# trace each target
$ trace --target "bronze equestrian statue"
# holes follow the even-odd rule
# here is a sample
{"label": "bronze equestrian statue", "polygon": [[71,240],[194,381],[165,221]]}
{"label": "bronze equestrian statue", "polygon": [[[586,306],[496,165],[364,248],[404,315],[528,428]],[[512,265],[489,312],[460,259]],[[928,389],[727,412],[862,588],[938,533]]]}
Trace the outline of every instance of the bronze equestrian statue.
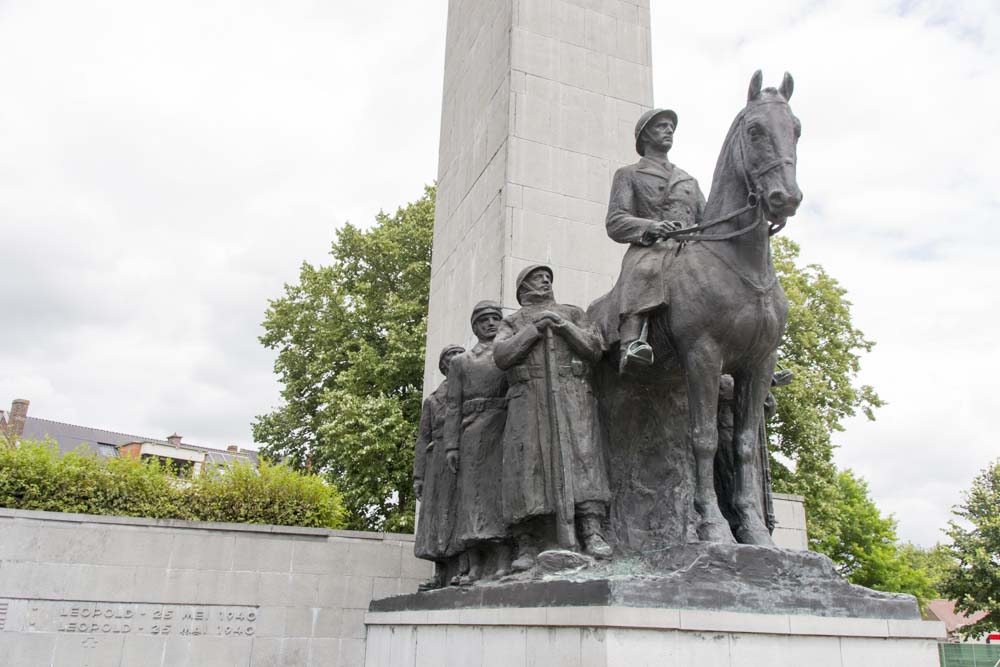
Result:
{"label": "bronze equestrian statue", "polygon": [[[776,363],[776,351],[786,323],[788,304],[772,265],[769,239],[796,211],[803,197],[796,183],[796,145],[801,128],[788,103],[793,91],[793,79],[787,72],[779,88],[762,88],[762,74],[758,70],[751,79],[747,102],[730,126],[716,165],[711,191],[703,212],[681,221],[634,217],[635,228],[647,227],[642,264],[659,268],[656,303],[646,312],[649,345],[661,364],[672,359],[686,375],[688,415],[688,443],[695,457],[694,507],[700,517],[696,535],[703,541],[732,542],[735,537],[720,509],[714,481],[714,464],[718,447],[717,417],[720,375],[731,374],[734,384],[734,459],[737,471],[731,504],[737,516],[737,540],[742,543],[773,545],[759,502],[760,473],[755,463],[763,408]],[[592,303],[589,313],[611,340],[623,325],[634,328],[634,323],[621,320],[633,314],[620,303],[622,288],[617,284],[611,293]],[[644,350],[639,346],[618,353],[634,352],[641,363]],[[671,207],[646,207],[665,216]],[[610,235],[615,204],[613,200],[608,221]],[[627,253],[619,282],[627,276]],[[644,194],[633,188],[632,196]]]}

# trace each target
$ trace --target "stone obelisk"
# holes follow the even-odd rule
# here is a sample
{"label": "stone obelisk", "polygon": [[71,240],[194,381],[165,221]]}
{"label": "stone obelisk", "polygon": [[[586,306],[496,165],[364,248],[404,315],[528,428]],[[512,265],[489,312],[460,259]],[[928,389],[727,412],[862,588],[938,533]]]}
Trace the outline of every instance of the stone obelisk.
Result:
{"label": "stone obelisk", "polygon": [[541,261],[554,267],[557,300],[585,307],[595,298],[611,289],[626,246],[608,240],[604,224],[611,179],[618,166],[635,161],[633,131],[636,120],[652,103],[649,0],[450,0],[449,5],[425,377],[425,388],[433,389],[441,378],[436,367],[439,350],[447,343],[461,343],[470,337],[469,314],[477,300],[497,300],[506,308],[517,308],[512,281],[522,267]]}

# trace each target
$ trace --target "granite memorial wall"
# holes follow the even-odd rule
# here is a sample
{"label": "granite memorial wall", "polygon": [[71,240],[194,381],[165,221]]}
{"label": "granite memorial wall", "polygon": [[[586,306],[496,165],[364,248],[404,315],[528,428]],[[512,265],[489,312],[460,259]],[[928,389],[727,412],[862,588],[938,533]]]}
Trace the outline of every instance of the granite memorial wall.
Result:
{"label": "granite memorial wall", "polygon": [[361,666],[365,659],[365,613],[371,600],[413,591],[431,573],[432,565],[413,556],[413,536],[289,527],[202,523],[0,509],[0,664],[21,667],[149,667],[172,666],[251,667]]}
{"label": "granite memorial wall", "polygon": [[[433,564],[413,557],[413,535],[373,533],[306,528],[204,523],[0,509],[0,664],[22,667],[158,667],[162,666],[277,667],[359,667],[365,663],[366,641],[365,614],[371,600],[412,592],[432,573]],[[805,521],[800,497],[778,497],[776,541],[789,548],[805,548]]]}

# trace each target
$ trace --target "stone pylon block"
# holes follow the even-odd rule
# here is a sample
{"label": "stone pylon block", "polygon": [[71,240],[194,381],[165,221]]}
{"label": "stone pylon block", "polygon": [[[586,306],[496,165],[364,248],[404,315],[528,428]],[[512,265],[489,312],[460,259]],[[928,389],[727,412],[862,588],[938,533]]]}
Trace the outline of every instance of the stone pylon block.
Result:
{"label": "stone pylon block", "polygon": [[424,388],[431,391],[441,380],[435,362],[444,344],[470,342],[469,313],[479,299],[499,300],[509,310],[517,307],[512,281],[528,263],[543,262],[554,267],[557,301],[584,306],[611,288],[625,248],[607,238],[603,225],[611,179],[616,168],[635,160],[633,130],[637,118],[652,105],[649,0],[450,0],[449,5],[427,347]]}

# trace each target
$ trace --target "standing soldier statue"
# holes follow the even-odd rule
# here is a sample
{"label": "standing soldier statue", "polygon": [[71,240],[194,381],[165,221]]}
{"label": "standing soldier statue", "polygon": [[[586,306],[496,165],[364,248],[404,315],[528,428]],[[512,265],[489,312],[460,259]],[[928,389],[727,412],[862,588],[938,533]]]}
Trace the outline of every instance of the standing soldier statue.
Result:
{"label": "standing soldier statue", "polygon": [[610,497],[596,400],[592,391],[592,366],[602,357],[602,340],[580,307],[555,303],[552,290],[553,272],[548,266],[534,265],[523,270],[517,278],[517,299],[522,308],[502,322],[493,350],[497,366],[506,370],[510,384],[508,417],[503,442],[503,499],[504,519],[511,527],[519,554],[511,569],[521,571],[532,567],[540,550],[554,546],[577,550],[577,531],[583,543],[583,551],[598,558],[610,558],[611,550],[602,533]]}
{"label": "standing soldier statue", "polygon": [[468,584],[483,578],[489,557],[493,556],[494,576],[508,575],[510,568],[510,547],[507,527],[502,518],[499,480],[502,467],[501,441],[507,413],[506,406],[507,378],[494,362],[492,345],[503,315],[498,303],[483,300],[474,307],[471,318],[472,328],[479,341],[472,349],[455,357],[450,367],[444,440],[446,444],[448,466],[457,474],[458,501],[455,537],[468,556],[469,572],[457,577],[455,583]]}
{"label": "standing soldier statue", "polygon": [[[719,449],[716,456],[715,477],[717,490],[720,500],[720,508],[729,522],[733,534],[739,538],[744,530],[732,501],[738,472],[733,437],[735,396],[732,376],[726,374],[721,377],[719,394],[718,419]],[[776,414],[776,401],[773,393],[768,391],[764,403],[764,413],[758,428],[758,441],[754,459],[754,472],[759,492],[755,500],[768,532],[773,533],[776,524],[770,468],[770,457],[766,422]],[[788,385],[793,380],[793,371],[782,369],[774,373],[770,384],[772,388]]]}
{"label": "standing soldier statue", "polygon": [[614,176],[606,220],[606,232],[615,242],[631,244],[623,259],[620,277],[611,293],[605,297],[597,313],[607,344],[620,343],[620,372],[638,366],[649,366],[653,361],[653,351],[647,340],[647,313],[669,303],[664,282],[664,268],[678,245],[666,242],[669,232],[701,223],[705,205],[705,199],[696,180],[667,159],[677,122],[677,114],[671,110],[655,109],[642,114],[635,128],[636,150],[641,157],[637,163],[620,168]]}
{"label": "standing soldier statue", "polygon": [[443,436],[450,361],[457,355],[465,351],[460,345],[449,345],[442,350],[439,357],[439,369],[446,378],[423,402],[419,431],[414,454],[413,484],[415,494],[420,503],[414,547],[414,556],[435,562],[435,570],[432,578],[419,586],[421,591],[444,587],[447,583],[448,562],[454,559],[459,550],[453,535],[456,515],[455,476],[447,465]]}

